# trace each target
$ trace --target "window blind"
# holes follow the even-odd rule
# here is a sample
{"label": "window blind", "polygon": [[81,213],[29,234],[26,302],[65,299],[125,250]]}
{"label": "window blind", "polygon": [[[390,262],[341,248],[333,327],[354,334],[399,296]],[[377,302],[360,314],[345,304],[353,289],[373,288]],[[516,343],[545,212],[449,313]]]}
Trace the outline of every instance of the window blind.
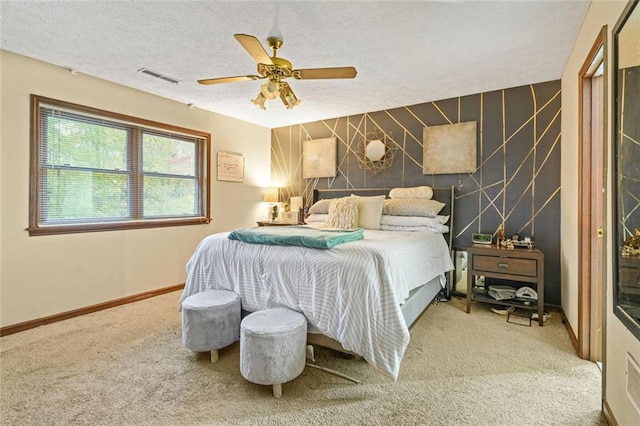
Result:
{"label": "window blind", "polygon": [[32,131],[32,199],[30,233],[79,232],[147,226],[163,226],[193,222],[200,223],[208,221],[209,209],[207,199],[209,134],[183,129],[176,130],[170,126],[44,98],[33,96],[32,111],[34,127]]}

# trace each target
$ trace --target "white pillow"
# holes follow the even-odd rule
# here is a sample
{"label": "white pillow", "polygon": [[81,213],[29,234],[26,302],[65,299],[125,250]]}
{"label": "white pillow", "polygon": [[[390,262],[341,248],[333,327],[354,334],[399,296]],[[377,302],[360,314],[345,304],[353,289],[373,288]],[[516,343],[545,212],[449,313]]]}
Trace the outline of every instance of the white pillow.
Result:
{"label": "white pillow", "polygon": [[369,196],[367,197],[361,196],[350,195],[358,201],[359,218],[358,222],[360,227],[367,229],[376,230],[380,229],[381,220],[383,205],[386,197],[384,195],[376,196]]}
{"label": "white pillow", "polygon": [[434,217],[416,216],[404,216],[386,215],[382,215],[381,225],[396,226],[425,226],[427,227],[432,226],[438,228],[449,220],[449,216],[438,216]]}
{"label": "white pillow", "polygon": [[383,214],[389,215],[412,216],[423,216],[435,218],[444,207],[446,205],[436,200],[414,199],[389,199],[384,201]]}
{"label": "white pillow", "polygon": [[415,232],[422,232],[426,231],[434,233],[448,233],[450,228],[446,225],[439,224],[432,226],[403,226],[385,225],[381,225],[381,230],[386,231],[392,231]]}
{"label": "white pillow", "polygon": [[389,197],[392,199],[432,199],[433,195],[433,191],[431,187],[427,186],[417,186],[419,187],[401,188],[393,188],[389,193]]}
{"label": "white pillow", "polygon": [[320,214],[326,214],[328,213],[330,204],[334,199],[322,199],[313,204],[309,209],[308,213],[311,214],[319,213]]}
{"label": "white pillow", "polygon": [[324,226],[328,228],[343,229],[353,229],[358,227],[358,221],[359,217],[358,204],[357,200],[353,197],[344,197],[332,201],[329,206],[328,216]]}
{"label": "white pillow", "polygon": [[310,214],[305,220],[306,223],[323,223],[327,221],[328,215],[329,214],[325,214],[317,213],[315,214]]}
{"label": "white pillow", "polygon": [[450,217],[449,215],[437,215],[436,218],[440,224],[445,224],[449,221]]}

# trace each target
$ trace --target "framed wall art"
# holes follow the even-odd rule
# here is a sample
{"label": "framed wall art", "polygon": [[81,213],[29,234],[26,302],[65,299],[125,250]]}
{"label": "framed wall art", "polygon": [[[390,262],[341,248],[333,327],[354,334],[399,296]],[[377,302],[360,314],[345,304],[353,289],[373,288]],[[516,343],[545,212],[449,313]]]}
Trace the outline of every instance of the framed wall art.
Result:
{"label": "framed wall art", "polygon": [[217,180],[222,181],[238,182],[242,183],[244,179],[244,159],[241,154],[237,154],[221,152],[217,152]]}
{"label": "framed wall art", "polygon": [[423,174],[443,174],[466,173],[474,173],[477,167],[477,121],[425,127],[423,131]]}
{"label": "framed wall art", "polygon": [[312,178],[335,177],[337,173],[337,146],[335,137],[312,140],[307,140],[303,142],[303,179]]}

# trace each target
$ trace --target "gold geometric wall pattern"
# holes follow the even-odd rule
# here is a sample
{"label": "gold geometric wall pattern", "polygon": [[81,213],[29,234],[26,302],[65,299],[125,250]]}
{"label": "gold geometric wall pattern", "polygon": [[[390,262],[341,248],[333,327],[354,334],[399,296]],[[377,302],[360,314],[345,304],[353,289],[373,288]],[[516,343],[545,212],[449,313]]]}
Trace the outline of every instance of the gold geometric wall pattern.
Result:
{"label": "gold geometric wall pattern", "polygon": [[[456,187],[456,194],[453,235],[455,248],[468,247],[473,232],[493,232],[504,222],[507,234],[535,235],[536,244],[545,254],[545,294],[549,303],[560,305],[559,219],[560,215],[560,111],[561,97],[559,81],[547,82],[414,105],[280,128],[272,129],[272,175],[288,185],[283,191],[285,198],[301,194],[308,207],[314,188],[357,188],[406,187],[423,185]],[[476,167],[472,172],[449,174],[423,174],[423,128],[466,122],[477,122]],[[329,178],[303,179],[300,172],[301,150],[303,141],[335,136],[337,144],[337,175]],[[397,149],[391,166],[376,174],[360,169],[357,155],[358,145],[366,133],[376,128],[392,132]]]}

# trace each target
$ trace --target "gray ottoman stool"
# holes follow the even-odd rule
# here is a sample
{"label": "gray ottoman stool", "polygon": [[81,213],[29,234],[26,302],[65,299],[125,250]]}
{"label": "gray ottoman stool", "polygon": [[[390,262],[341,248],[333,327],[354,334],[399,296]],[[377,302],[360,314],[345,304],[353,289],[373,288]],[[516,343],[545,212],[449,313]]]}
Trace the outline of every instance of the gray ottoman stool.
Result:
{"label": "gray ottoman stool", "polygon": [[239,340],[241,315],[241,301],[238,295],[232,291],[222,290],[211,290],[194,294],[186,298],[182,304],[182,337],[184,346],[192,351],[201,352],[211,351],[211,362],[216,362],[218,358],[218,350]]}
{"label": "gray ottoman stool", "polygon": [[253,383],[265,385],[273,385],[273,397],[280,398],[282,394],[281,384],[294,379],[301,374],[304,369],[306,361],[306,345],[307,325],[306,318],[300,313],[284,308],[276,308],[255,312],[245,317],[241,323],[240,350],[240,370],[243,377]]}

